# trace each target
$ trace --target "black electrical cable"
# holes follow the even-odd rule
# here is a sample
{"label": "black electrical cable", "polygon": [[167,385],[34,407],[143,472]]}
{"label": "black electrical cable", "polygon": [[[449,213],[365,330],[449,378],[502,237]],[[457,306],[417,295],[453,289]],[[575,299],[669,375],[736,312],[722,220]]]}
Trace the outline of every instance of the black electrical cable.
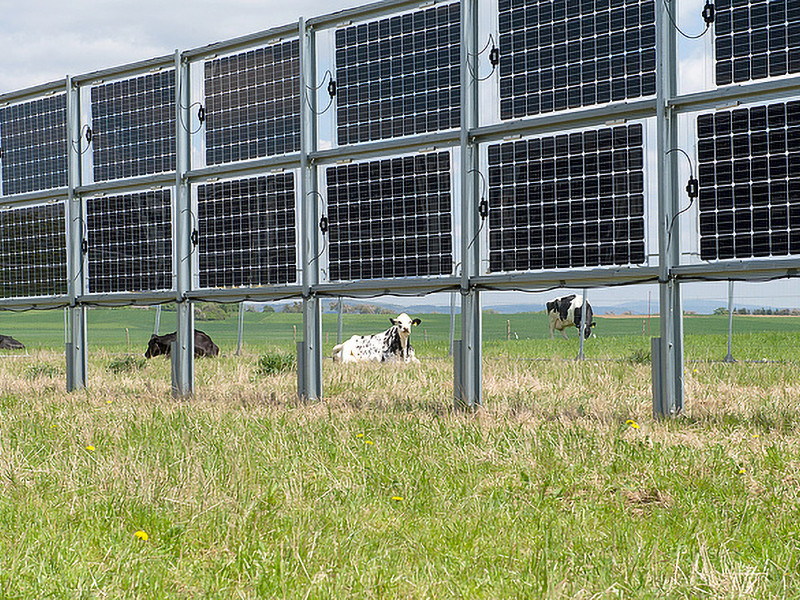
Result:
{"label": "black electrical cable", "polygon": [[668,241],[667,246],[670,246],[672,231],[676,220],[679,216],[687,211],[692,207],[695,200],[699,194],[699,180],[695,177],[693,165],[691,158],[687,152],[680,148],[672,148],[665,153],[666,156],[675,151],[682,153],[686,158],[689,164],[690,174],[685,190],[690,201],[688,206],[678,212],[673,216],[668,229]]}
{"label": "black electrical cable", "polygon": [[[330,70],[326,70],[321,82],[318,86],[313,86],[306,85],[303,96],[307,105],[313,114],[318,116],[327,112],[332,106],[334,98],[338,92],[337,83],[333,78],[333,74]],[[308,95],[309,90],[316,92],[320,90],[328,78],[330,78],[327,89],[329,96],[329,101],[325,108],[320,111],[315,110],[314,107],[310,101]]]}
{"label": "black electrical cable", "polygon": [[715,7],[711,0],[707,0],[701,15],[705,23],[705,29],[700,34],[692,35],[685,33],[678,25],[669,8],[669,0],[664,0],[664,6],[670,21],[676,30],[684,37],[688,39],[698,39],[704,36],[709,30],[711,25],[714,21],[715,17]]}
{"label": "black electrical cable", "polygon": [[[496,45],[493,34],[489,34],[489,37],[485,45],[482,50],[475,54],[468,52],[467,67],[474,78],[480,82],[488,80],[496,72],[499,61],[500,52]],[[481,77],[474,71],[471,63],[468,57],[479,57],[485,53],[490,46],[489,55],[489,61],[492,66],[492,70],[485,77]]]}
{"label": "black electrical cable", "polygon": [[477,172],[481,179],[482,184],[481,189],[481,198],[478,207],[478,213],[481,218],[481,223],[479,228],[475,235],[467,247],[468,251],[480,235],[488,215],[488,203],[485,198],[486,186],[486,181],[484,176],[479,169],[471,169],[467,174]]}

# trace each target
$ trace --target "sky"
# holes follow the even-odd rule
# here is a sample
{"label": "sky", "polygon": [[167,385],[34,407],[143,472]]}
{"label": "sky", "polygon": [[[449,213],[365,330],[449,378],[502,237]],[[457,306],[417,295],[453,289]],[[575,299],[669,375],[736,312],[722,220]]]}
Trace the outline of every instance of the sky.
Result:
{"label": "sky", "polygon": [[[170,54],[177,50],[189,50],[217,42],[296,22],[301,17],[310,18],[366,4],[364,0],[293,0],[289,2],[270,0],[195,0],[188,2],[169,0],[140,0],[135,3],[106,0],[0,0],[0,94],[64,79],[66,75],[78,75]],[[682,92],[696,91],[705,87],[710,77],[709,45],[705,38],[698,43],[681,43],[681,73],[679,78]],[[766,285],[737,284],[741,304],[795,307],[800,303],[800,284],[795,280]],[[611,305],[635,300],[639,304],[658,299],[656,286],[635,286],[626,288],[612,288],[590,292],[598,301]],[[721,306],[727,304],[727,284],[693,284],[684,286],[687,304],[694,300],[708,300]],[[697,33],[697,18],[704,0],[682,0],[677,11],[678,22],[690,33]],[[511,293],[485,295],[487,304],[526,303],[537,305],[557,292],[535,295]],[[449,298],[433,299],[436,304],[449,304]]]}

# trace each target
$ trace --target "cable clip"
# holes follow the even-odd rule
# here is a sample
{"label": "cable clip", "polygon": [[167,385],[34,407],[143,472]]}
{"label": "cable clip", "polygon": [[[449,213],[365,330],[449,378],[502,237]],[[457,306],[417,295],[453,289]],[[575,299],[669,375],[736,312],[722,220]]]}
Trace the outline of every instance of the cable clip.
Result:
{"label": "cable clip", "polygon": [[337,83],[335,80],[331,79],[328,84],[327,89],[328,92],[330,97],[332,98],[336,95],[337,91]]}
{"label": "cable clip", "polygon": [[89,254],[88,253],[89,247],[88,240],[84,238],[81,242],[81,251],[83,255]]}
{"label": "cable clip", "polygon": [[713,23],[715,19],[715,6],[711,0],[706,0],[706,3],[701,14],[706,24],[709,25]]}
{"label": "cable clip", "polygon": [[690,200],[694,200],[698,196],[699,192],[699,182],[697,178],[690,176],[685,189]]}
{"label": "cable clip", "polygon": [[193,230],[190,236],[190,240],[193,246],[197,246],[199,242],[199,233],[197,229],[193,229]]}
{"label": "cable clip", "polygon": [[87,143],[91,143],[93,138],[93,132],[91,128],[90,127],[86,127],[85,134],[84,133]]}
{"label": "cable clip", "polygon": [[319,226],[322,233],[324,235],[326,234],[329,228],[329,221],[327,216],[323,215],[320,220]]}
{"label": "cable clip", "polygon": [[200,106],[198,110],[198,121],[203,124],[206,118],[206,111],[204,107]]}

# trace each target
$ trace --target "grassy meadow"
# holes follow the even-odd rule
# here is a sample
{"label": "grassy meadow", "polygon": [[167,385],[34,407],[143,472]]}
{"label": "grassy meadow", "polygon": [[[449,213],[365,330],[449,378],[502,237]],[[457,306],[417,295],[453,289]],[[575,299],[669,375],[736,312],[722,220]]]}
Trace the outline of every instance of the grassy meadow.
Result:
{"label": "grassy meadow", "polygon": [[[196,362],[197,394],[191,401],[170,399],[169,361],[140,359],[153,325],[153,310],[89,310],[90,386],[78,393],[65,393],[62,312],[0,315],[0,332],[24,339],[28,352],[0,355],[0,598],[488,598],[800,598],[800,319],[736,317],[735,365],[718,362],[727,352],[727,317],[686,317],[686,414],[670,421],[651,420],[649,343],[640,318],[598,318],[598,337],[586,343],[587,361],[576,362],[577,338],[550,340],[543,315],[485,315],[484,407],[470,414],[452,410],[452,363],[447,357],[448,315],[425,315],[414,336],[421,365],[324,365],[324,402],[300,403],[293,369],[265,370],[263,357],[290,353],[299,315],[247,313],[245,354],[236,358],[236,318],[197,323],[222,346],[223,357]],[[381,330],[388,317],[346,316],[345,335]],[[325,351],[336,342],[336,315],[325,315]],[[163,313],[161,332],[172,331],[170,313]],[[508,319],[515,337],[506,341]]]}

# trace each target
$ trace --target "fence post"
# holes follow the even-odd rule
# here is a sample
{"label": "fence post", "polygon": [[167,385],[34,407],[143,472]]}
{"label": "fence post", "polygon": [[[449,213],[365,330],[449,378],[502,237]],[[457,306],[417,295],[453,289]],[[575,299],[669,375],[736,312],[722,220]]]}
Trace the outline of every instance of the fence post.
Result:
{"label": "fence post", "polygon": [[732,338],[734,291],[734,283],[731,279],[728,283],[728,339],[727,354],[723,361],[727,363],[732,363],[736,361],[732,354]]}
{"label": "fence post", "polygon": [[243,344],[244,317],[245,310],[244,305],[244,301],[241,301],[239,307],[238,332],[237,346],[236,355],[240,356],[242,352]]}

